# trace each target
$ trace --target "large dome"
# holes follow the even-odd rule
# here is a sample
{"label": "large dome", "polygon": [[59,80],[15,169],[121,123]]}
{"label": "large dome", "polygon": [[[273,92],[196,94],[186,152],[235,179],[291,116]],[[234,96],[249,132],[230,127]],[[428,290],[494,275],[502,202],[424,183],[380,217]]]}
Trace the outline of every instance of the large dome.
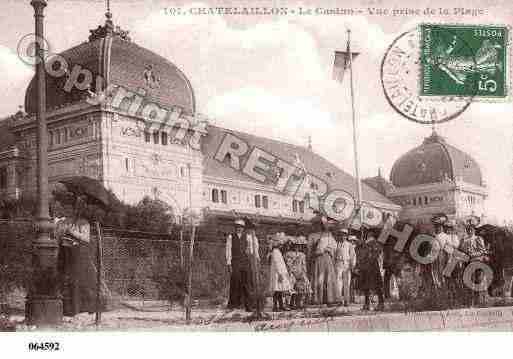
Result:
{"label": "large dome", "polygon": [[461,180],[468,183],[482,186],[483,184],[480,167],[474,159],[467,154],[456,148],[446,143],[445,139],[441,137],[435,132],[431,136],[426,138],[423,142],[421,146],[417,147],[400,157],[394,164],[390,175],[390,179],[393,185],[397,187],[405,187],[447,181]]}
{"label": "large dome", "polygon": [[[157,103],[161,106],[168,109],[174,106],[180,106],[185,112],[192,115],[195,111],[195,100],[193,90],[189,81],[183,73],[173,64],[165,58],[130,41],[128,33],[119,29],[114,29],[112,22],[108,20],[104,26],[91,31],[89,41],[67,50],[60,54],[65,58],[71,71],[74,65],[79,65],[90,70],[95,80],[99,74],[110,84],[118,85],[132,91],[142,89],[146,91],[145,101]],[[87,91],[74,88],[67,93],[64,89],[67,76],[56,78],[47,74],[46,78],[47,96],[47,109],[63,106],[84,99]],[[25,111],[29,113],[36,113],[36,99],[35,76],[28,86],[25,97]],[[96,83],[94,79],[91,85],[92,90],[96,89]]]}

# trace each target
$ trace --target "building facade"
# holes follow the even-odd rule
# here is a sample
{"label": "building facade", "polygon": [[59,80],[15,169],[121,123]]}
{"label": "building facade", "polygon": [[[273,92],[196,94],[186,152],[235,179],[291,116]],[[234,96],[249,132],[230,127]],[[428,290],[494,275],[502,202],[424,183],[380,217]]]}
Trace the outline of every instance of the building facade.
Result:
{"label": "building facade", "polygon": [[[315,198],[323,197],[331,190],[338,189],[356,198],[356,182],[354,178],[308,148],[211,125],[205,117],[197,113],[194,92],[187,77],[171,62],[131,41],[126,32],[114,27],[108,18],[105,24],[92,31],[89,40],[61,53],[58,58],[47,59],[47,115],[49,143],[49,181],[51,187],[62,179],[72,176],[87,176],[96,179],[113,191],[120,200],[134,204],[146,196],[164,201],[170,206],[178,221],[186,209],[228,216],[250,215],[282,221],[308,221],[314,214]],[[1,122],[0,169],[0,194],[15,198],[36,190],[36,134],[35,113],[37,97],[34,78],[26,90],[25,109]],[[363,184],[363,200],[365,205],[398,217],[401,207],[368,185]],[[336,205],[342,209],[349,204],[342,201]],[[277,175],[269,177],[267,171]]]}
{"label": "building facade", "polygon": [[453,219],[462,219],[470,215],[479,216],[483,221],[485,216],[484,203],[488,192],[479,166],[475,160],[469,155],[451,145],[442,137],[434,131],[431,135],[425,139],[421,145],[409,151],[398,159],[393,165],[390,175],[390,182],[380,176],[364,180],[370,185],[396,203],[402,206],[400,214],[400,219],[417,224],[428,224],[433,215],[443,212]]}

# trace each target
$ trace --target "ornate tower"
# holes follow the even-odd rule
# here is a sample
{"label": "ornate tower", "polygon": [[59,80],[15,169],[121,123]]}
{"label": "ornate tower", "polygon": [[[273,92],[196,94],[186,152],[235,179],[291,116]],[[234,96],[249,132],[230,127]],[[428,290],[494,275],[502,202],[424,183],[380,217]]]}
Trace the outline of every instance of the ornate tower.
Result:
{"label": "ornate tower", "polygon": [[422,144],[403,155],[394,163],[390,175],[390,180],[393,186],[387,192],[387,196],[402,206],[401,219],[415,222],[428,223],[433,214],[443,212],[453,218],[460,218],[472,214],[482,217],[484,216],[484,201],[487,196],[487,190],[478,164],[471,156],[451,145],[433,129],[432,135],[424,139]]}

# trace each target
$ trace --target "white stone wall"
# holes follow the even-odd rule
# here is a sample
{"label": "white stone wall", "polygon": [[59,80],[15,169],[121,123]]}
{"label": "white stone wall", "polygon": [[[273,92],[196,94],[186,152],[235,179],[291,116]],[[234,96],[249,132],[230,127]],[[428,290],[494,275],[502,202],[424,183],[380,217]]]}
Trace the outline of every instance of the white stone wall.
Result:
{"label": "white stone wall", "polygon": [[[88,176],[97,179],[101,178],[100,134],[99,128],[100,124],[100,113],[90,113],[73,116],[62,116],[51,118],[48,124],[48,171],[50,189],[61,179],[71,176]],[[36,130],[34,126],[28,126],[17,131],[18,139],[16,145],[19,149],[21,158],[16,164],[16,183],[21,191],[36,192],[36,165],[37,153]]]}
{"label": "white stone wall", "polygon": [[[486,188],[482,187],[478,187],[464,183],[456,182],[445,182],[423,185],[413,186],[406,188],[397,188],[393,192],[389,193],[389,197],[399,202],[404,207],[399,216],[403,220],[408,220],[428,222],[433,215],[437,213],[444,213],[450,216],[461,218],[472,214],[482,217],[484,214],[484,202],[486,198]],[[424,200],[428,198],[427,204]],[[461,190],[465,188],[468,190]]]}
{"label": "white stone wall", "polygon": [[[202,157],[200,151],[193,149],[187,144],[174,144],[169,142],[166,146],[161,144],[161,136],[158,145],[154,143],[152,133],[150,137],[150,143],[146,142],[144,131],[144,123],[140,120],[122,114],[112,113],[104,113],[102,127],[102,148],[104,179],[105,186],[111,189],[122,200],[131,204],[136,204],[145,196],[162,200],[170,205],[176,215],[180,215],[184,209],[190,206],[195,210],[199,210],[202,205]],[[169,133],[167,141],[171,140],[172,128],[165,127],[160,130]]]}
{"label": "white stone wall", "polygon": [[[293,212],[293,198],[290,196],[283,195],[271,190],[270,188],[250,182],[231,182],[221,178],[214,178],[210,177],[204,179],[202,195],[203,199],[203,206],[212,210],[231,211],[256,214],[268,216],[280,216],[299,219],[309,219],[314,215],[312,210],[307,207],[306,203],[303,204],[303,213],[300,209],[302,204],[297,203],[297,211]],[[218,190],[218,202],[213,202],[212,193],[214,189]],[[221,191],[226,191],[227,197],[227,203],[222,203]],[[263,196],[267,196],[268,208],[263,208]],[[255,203],[255,196],[260,196],[260,207],[257,207]]]}

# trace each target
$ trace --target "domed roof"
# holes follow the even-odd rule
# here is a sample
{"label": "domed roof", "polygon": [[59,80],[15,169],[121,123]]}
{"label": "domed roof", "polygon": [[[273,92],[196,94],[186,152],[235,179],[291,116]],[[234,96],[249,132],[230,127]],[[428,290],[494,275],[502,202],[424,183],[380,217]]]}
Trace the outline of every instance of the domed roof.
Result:
{"label": "domed roof", "polygon": [[462,151],[446,143],[446,140],[433,131],[432,135],[426,138],[421,145],[408,152],[399,158],[393,165],[390,176],[390,180],[395,187],[403,187],[442,182],[449,180],[461,180],[468,183],[482,186],[483,184],[480,167],[474,159]]}
{"label": "domed roof", "polygon": [[[189,81],[183,73],[173,64],[165,58],[130,41],[127,32],[113,26],[112,22],[109,17],[105,25],[92,30],[88,41],[65,51],[60,54],[66,61],[70,72],[76,64],[90,70],[93,76],[91,90],[96,91],[96,79],[98,75],[102,76],[108,84],[118,85],[132,91],[142,89],[146,90],[145,101],[156,103],[165,108],[180,106],[186,114],[191,114],[195,113],[195,100],[193,90]],[[47,96],[46,97],[47,109],[58,107],[85,99],[87,94],[87,90],[78,90],[75,86],[69,91],[65,91],[64,86],[68,75],[57,78],[47,74],[46,79]],[[28,87],[25,97],[25,112],[30,113],[36,112],[36,78],[34,77]],[[55,70],[59,70],[59,65],[55,62]]]}

